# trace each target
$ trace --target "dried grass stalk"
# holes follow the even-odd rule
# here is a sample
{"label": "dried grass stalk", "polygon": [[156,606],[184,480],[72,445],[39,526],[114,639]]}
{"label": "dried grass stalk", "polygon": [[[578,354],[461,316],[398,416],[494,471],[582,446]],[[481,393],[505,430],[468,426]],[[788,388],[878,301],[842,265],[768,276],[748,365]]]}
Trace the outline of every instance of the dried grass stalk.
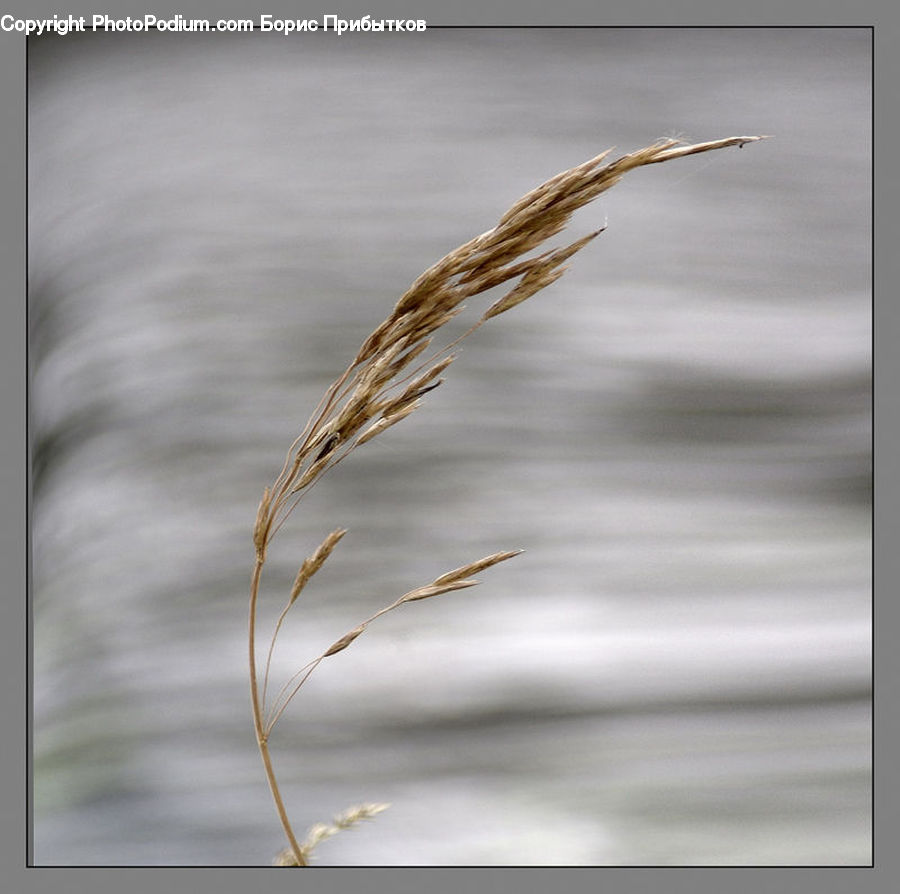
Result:
{"label": "dried grass stalk", "polygon": [[[565,227],[573,213],[617,183],[624,174],[638,167],[764,139],[756,136],[743,136],[690,145],[667,139],[607,162],[610,150],[553,177],[515,202],[494,228],[458,247],[420,275],[400,298],[385,321],[364,341],[350,364],[326,392],[301,433],[288,450],[281,473],[263,493],[253,530],[256,559],[250,587],[249,649],[251,697],[258,744],[277,809],[290,845],[288,865],[305,865],[315,843],[362,818],[368,805],[352,809],[329,825],[315,826],[303,846],[295,838],[275,778],[268,747],[269,734],[293,697],[321,661],[348,648],[376,618],[402,605],[478,584],[472,575],[518,554],[518,550],[499,552],[441,575],[428,585],[411,590],[342,636],[289,680],[267,710],[266,695],[272,652],[284,618],[312,576],[320,569],[345,532],[341,529],[332,532],[300,568],[272,636],[262,686],[258,682],[255,653],[257,605],[261,574],[269,542],[306,492],[347,455],[418,410],[423,396],[441,385],[441,375],[454,360],[453,347],[487,321],[515,307],[563,276],[567,261],[603,231],[594,231],[560,248],[531,254]],[[518,280],[505,294],[491,304],[461,337],[429,355],[436,333],[462,311],[465,300],[512,280]]]}

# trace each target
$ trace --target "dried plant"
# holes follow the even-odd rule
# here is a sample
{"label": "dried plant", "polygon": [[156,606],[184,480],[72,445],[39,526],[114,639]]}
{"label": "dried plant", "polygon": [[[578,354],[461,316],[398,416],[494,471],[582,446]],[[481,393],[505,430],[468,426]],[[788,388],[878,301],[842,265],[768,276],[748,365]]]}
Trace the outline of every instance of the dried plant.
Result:
{"label": "dried plant", "polygon": [[365,803],[350,808],[335,816],[330,824],[318,823],[311,827],[306,838],[300,847],[301,856],[304,862],[299,862],[296,854],[292,848],[288,847],[282,850],[275,859],[274,863],[278,866],[298,866],[307,864],[316,845],[320,842],[367,819],[371,818],[387,809],[390,805],[383,803]]}
{"label": "dried plant", "polygon": [[[517,555],[519,550],[497,552],[439,576],[426,585],[406,593],[344,634],[294,675],[269,702],[268,688],[273,651],[284,619],[311,578],[321,568],[346,532],[334,529],[300,567],[273,632],[260,682],[256,654],[256,624],[260,582],[268,545],[307,491],[328,471],[354,451],[415,411],[426,394],[441,385],[441,376],[454,360],[453,348],[487,321],[518,305],[559,278],[567,269],[564,263],[603,231],[599,229],[563,247],[524,257],[564,229],[572,213],[617,183],[625,173],[635,168],[763,139],[756,136],[743,136],[690,145],[667,139],[604,164],[611,150],[550,179],[517,201],[492,229],[455,249],[419,276],[399,300],[386,320],[365,340],[348,367],[327,390],[303,430],[290,447],[282,470],[261,497],[253,533],[256,557],[251,579],[248,640],[251,699],[256,737],[275,804],[290,846],[276,859],[277,865],[306,866],[316,843],[383,810],[388,805],[366,804],[348,809],[329,825],[315,825],[302,845],[295,836],[275,776],[269,749],[270,735],[292,699],[322,661],[346,649],[376,619],[400,606],[478,584],[473,575]],[[435,333],[462,311],[465,300],[514,279],[517,283],[489,307],[463,335],[438,350],[432,350]]]}

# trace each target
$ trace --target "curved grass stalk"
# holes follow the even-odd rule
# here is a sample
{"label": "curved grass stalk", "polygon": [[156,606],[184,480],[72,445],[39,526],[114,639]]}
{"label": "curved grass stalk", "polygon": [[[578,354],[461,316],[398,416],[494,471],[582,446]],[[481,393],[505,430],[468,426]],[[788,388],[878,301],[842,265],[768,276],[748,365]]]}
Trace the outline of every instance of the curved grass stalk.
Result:
{"label": "curved grass stalk", "polygon": [[[274,649],[285,618],[302,591],[346,532],[334,530],[299,568],[286,605],[275,623],[260,684],[256,656],[256,624],[262,572],[269,543],[309,489],[350,453],[411,414],[421,405],[421,398],[442,384],[440,376],[456,358],[450,351],[487,321],[518,305],[564,275],[564,263],[601,233],[599,229],[563,247],[528,255],[564,229],[574,212],[617,183],[624,174],[638,167],[764,139],[757,136],[742,136],[690,145],[666,139],[605,164],[609,150],[546,181],[513,204],[494,228],[458,247],[419,276],[398,301],[390,314],[363,343],[351,363],[326,391],[302,431],[289,448],[281,471],[262,495],[253,532],[256,559],[251,577],[248,632],[249,670],[253,724],[266,775],[289,848],[278,857],[279,865],[306,866],[317,842],[381,811],[386,805],[359,805],[337,816],[331,825],[315,825],[302,845],[292,829],[271,761],[268,739],[288,706],[321,661],[346,649],[377,618],[405,604],[478,584],[471,575],[515,556],[519,550],[498,552],[442,575],[423,587],[411,590],[346,633],[285,682],[271,705],[266,705]],[[463,335],[421,361],[436,332],[463,310],[463,301],[511,280],[519,280],[507,293],[493,303]]]}

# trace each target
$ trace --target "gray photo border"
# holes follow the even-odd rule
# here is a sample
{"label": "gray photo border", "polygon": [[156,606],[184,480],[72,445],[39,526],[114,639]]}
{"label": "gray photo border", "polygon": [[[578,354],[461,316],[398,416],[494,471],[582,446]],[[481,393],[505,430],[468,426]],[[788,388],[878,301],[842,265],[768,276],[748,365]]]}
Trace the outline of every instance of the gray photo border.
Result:
{"label": "gray photo border", "polygon": [[[0,506],[3,594],[0,606],[2,697],[0,735],[0,861],[4,889],[27,894],[183,891],[223,894],[253,890],[263,893],[297,891],[299,877],[272,869],[171,868],[28,868],[30,781],[28,599],[28,505],[26,283],[26,41],[20,34],[0,32],[0,268],[3,272],[0,308],[0,413]],[[890,333],[898,328],[898,307],[891,290],[898,277],[897,177],[879,177],[875,208],[875,424],[876,736],[875,862],[872,868],[721,868],[385,869],[346,868],[306,869],[301,889],[312,894],[341,894],[362,888],[368,892],[544,892],[659,892],[790,894],[797,892],[888,892],[897,867],[898,788],[890,752],[897,739],[897,652],[889,638],[898,623],[894,586],[900,574],[900,553],[893,544],[899,476],[896,472],[897,400],[891,398],[894,382],[900,381]],[[598,5],[595,0],[468,0],[452,5],[436,0],[380,0],[376,3],[292,4],[279,0],[263,3],[202,0],[121,3],[106,7],[77,0],[61,5],[10,0],[0,11],[21,18],[109,11],[114,15],[254,16],[262,12],[292,18],[324,15],[423,18],[432,26],[688,25],[693,26],[873,26],[875,49],[875,175],[891,155],[897,122],[895,88],[898,81],[898,13],[889,0],[846,2],[803,0],[764,0],[725,7],[710,0],[635,0]]]}

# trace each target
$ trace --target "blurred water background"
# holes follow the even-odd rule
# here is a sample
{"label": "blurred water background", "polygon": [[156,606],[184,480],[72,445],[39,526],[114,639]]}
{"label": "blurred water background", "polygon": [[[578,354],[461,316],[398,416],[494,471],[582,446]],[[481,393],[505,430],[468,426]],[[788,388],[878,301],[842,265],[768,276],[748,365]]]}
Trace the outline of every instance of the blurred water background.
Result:
{"label": "blurred water background", "polygon": [[869,863],[870,855],[871,38],[866,30],[437,30],[418,35],[48,37],[29,41],[30,360],[33,457],[34,856],[36,864],[266,865],[283,843],[253,738],[246,678],[246,603],[256,502],[321,393],[419,272],[455,246],[490,227],[516,198],[549,176],[615,144],[624,153],[667,135],[698,141],[747,133],[775,134],[768,142],[638,170],[574,219],[572,237],[609,223],[558,284],[478,332],[420,413],[355,455],[316,490],[280,535],[267,567],[264,620],[271,624],[298,564],[334,526],[351,529],[286,627],[275,665],[280,681],[379,606],[451,568],[498,549],[526,547],[525,555],[485,574],[483,586],[396,611],[317,672],[272,737],[274,758],[298,830],[363,800],[393,802],[387,813],[320,846],[320,864],[724,865]]}

